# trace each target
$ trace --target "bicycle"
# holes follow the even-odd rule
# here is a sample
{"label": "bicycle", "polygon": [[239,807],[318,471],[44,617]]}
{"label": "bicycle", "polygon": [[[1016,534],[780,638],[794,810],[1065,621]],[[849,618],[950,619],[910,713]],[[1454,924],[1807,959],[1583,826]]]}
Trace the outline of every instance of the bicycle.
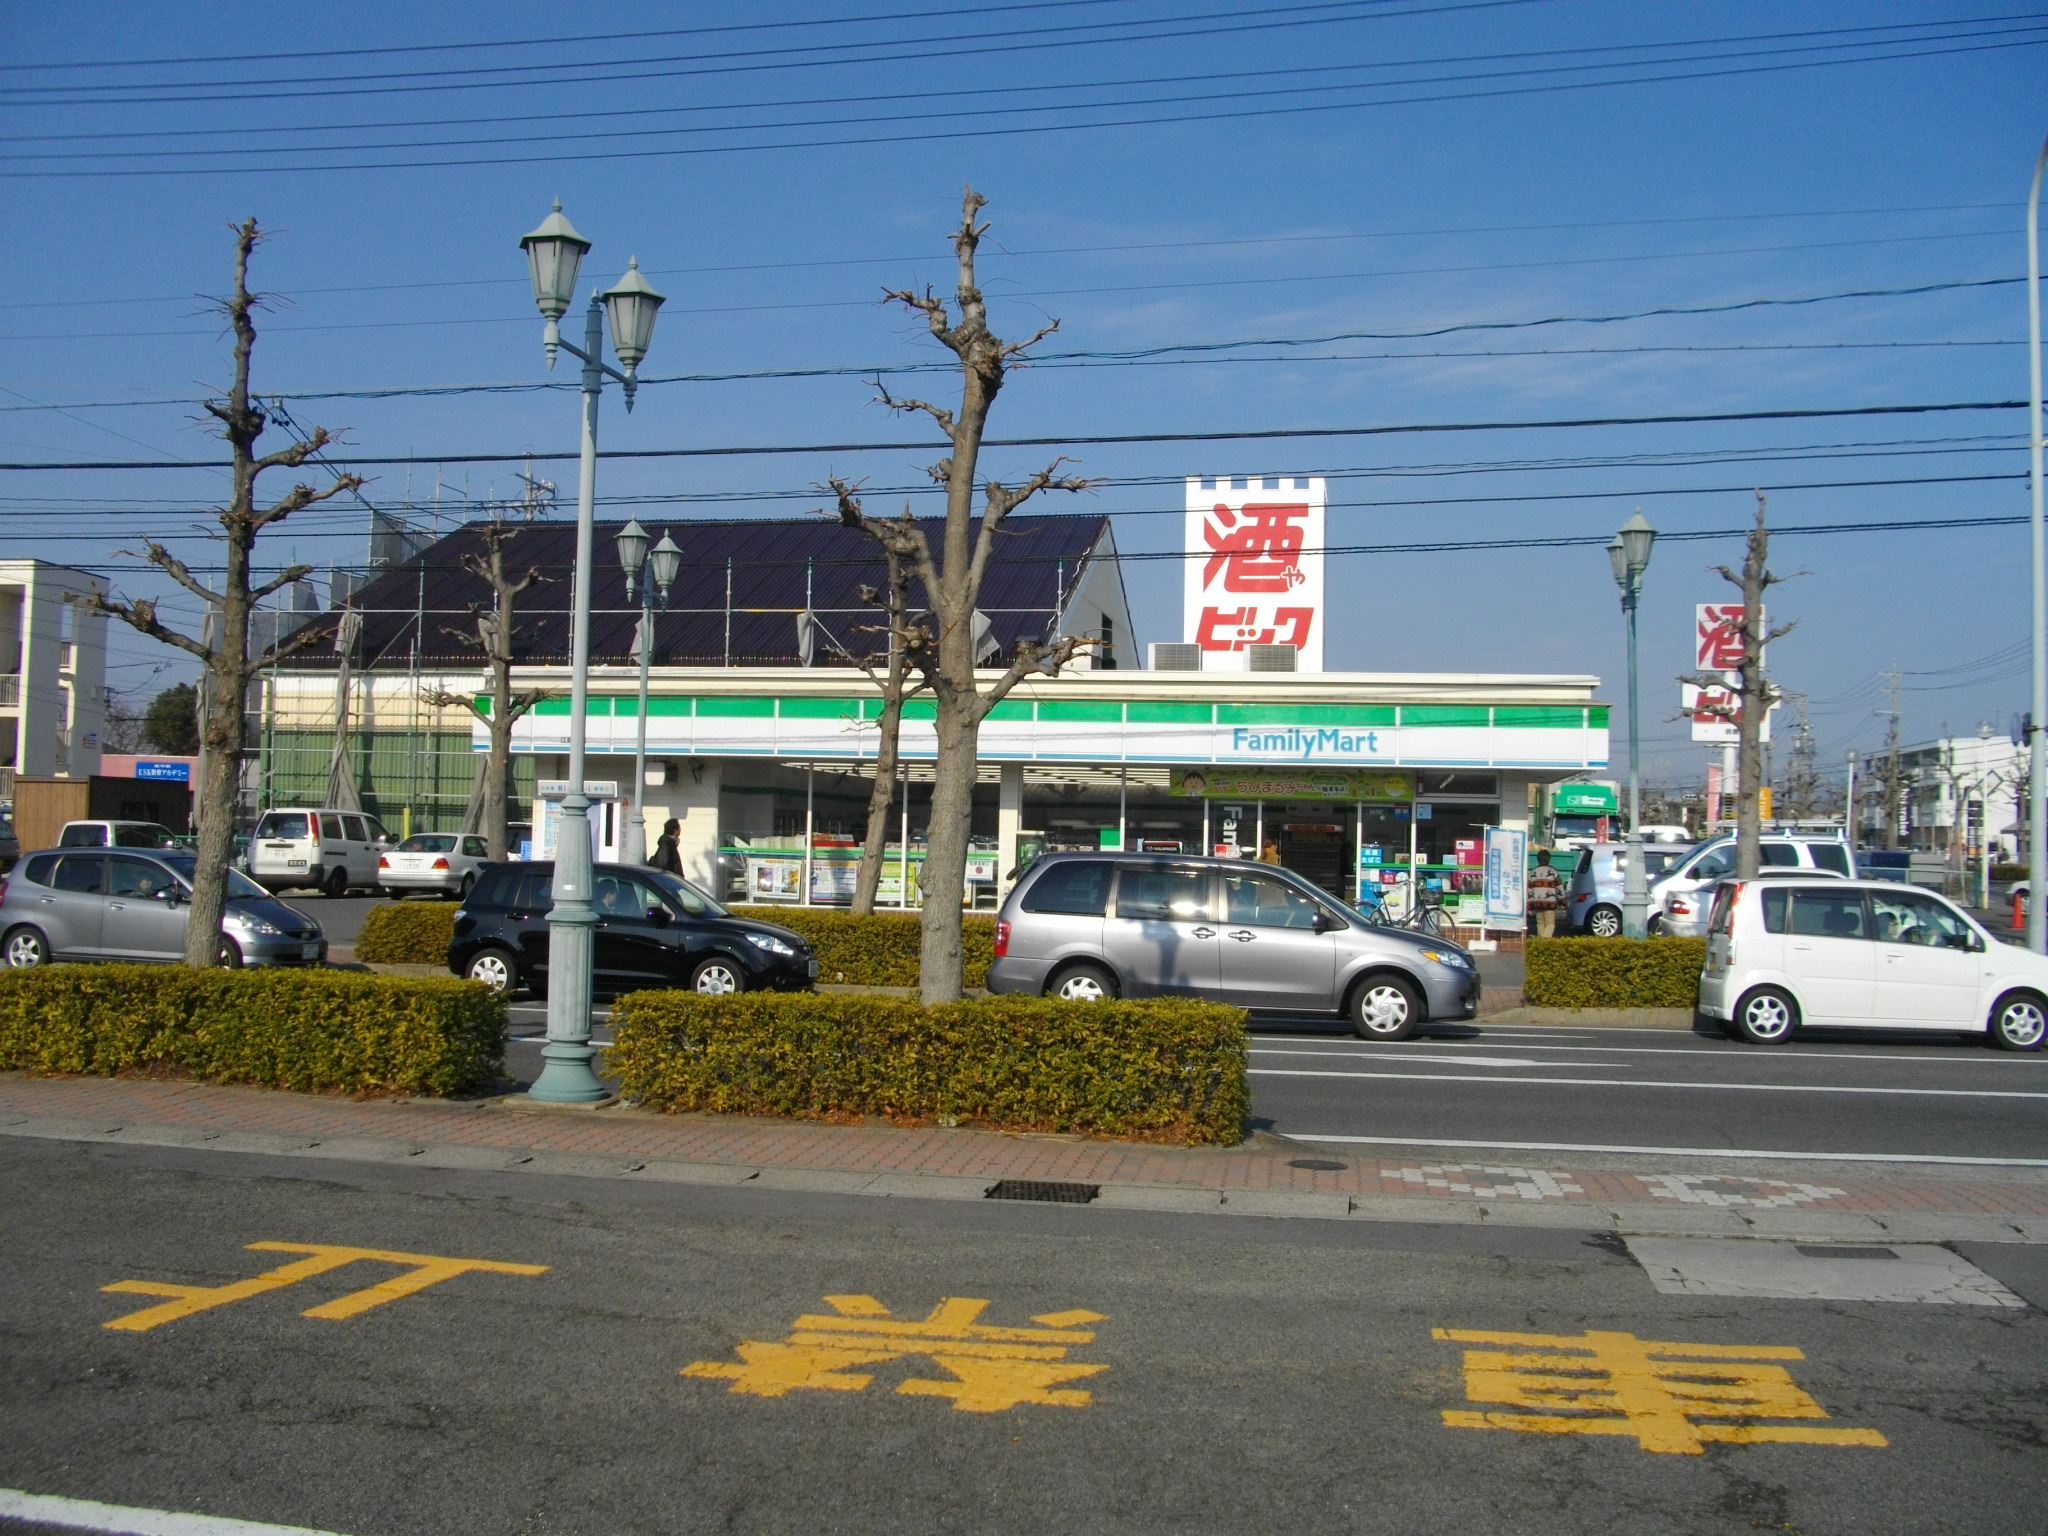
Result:
{"label": "bicycle", "polygon": [[1434,938],[1447,939],[1450,925],[1445,916],[1440,894],[1424,892],[1418,899],[1412,900],[1400,916],[1391,915],[1387,898],[1381,895],[1369,909],[1361,903],[1360,909],[1369,921],[1385,927],[1424,933]]}

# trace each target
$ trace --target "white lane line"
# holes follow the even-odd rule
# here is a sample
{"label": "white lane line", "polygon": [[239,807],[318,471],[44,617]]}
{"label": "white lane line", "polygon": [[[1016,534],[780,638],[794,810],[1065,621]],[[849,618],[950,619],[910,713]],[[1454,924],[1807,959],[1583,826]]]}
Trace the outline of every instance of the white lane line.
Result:
{"label": "white lane line", "polygon": [[2048,1159],[2002,1158],[1954,1155],[1922,1155],[1899,1153],[1856,1153],[1673,1147],[1641,1145],[1581,1144],[1317,1134],[1288,1131],[1286,1139],[1299,1142],[1488,1150],[1632,1154],[1714,1158],[1760,1159],[2017,1167],[2048,1167]]}
{"label": "white lane line", "polygon": [[[1251,1046],[1249,1051],[1255,1055],[1301,1057],[1335,1057],[1341,1059],[1374,1059],[1403,1063],[1414,1062],[1498,1067],[1531,1068],[1545,1065],[1538,1060],[1509,1057],[1497,1057],[1474,1054],[1441,1055],[1405,1052],[1367,1055],[1361,1052],[1340,1050],[1298,1050]],[[1596,1063],[1574,1063],[1581,1067],[1604,1065]]]}
{"label": "white lane line", "polygon": [[[2040,1070],[2048,1065],[2048,1057],[1984,1053],[1974,1056],[1904,1056],[1894,1052],[1858,1053],[1769,1049],[1767,1054],[1757,1049],[1731,1045],[1727,1049],[1712,1047],[1635,1047],[1604,1045],[1565,1045],[1533,1044],[1518,1039],[1513,1046],[1518,1050],[1591,1052],[1600,1054],[1697,1055],[1762,1064],[1793,1059],[1836,1061],[1874,1061],[1913,1065],[1927,1061],[2000,1070],[2014,1068]],[[1360,1043],[1341,1050],[1327,1050],[1319,1054],[1339,1054],[1366,1059],[1427,1059],[1402,1054],[1399,1043]],[[1462,1043],[1432,1042],[1432,1049],[1464,1050]],[[1488,1041],[1473,1041],[1471,1047],[1483,1049]],[[1254,1052],[1269,1048],[1253,1045]]]}
{"label": "white lane line", "polygon": [[233,1519],[120,1506],[61,1497],[33,1495],[18,1490],[0,1489],[0,1520],[40,1523],[70,1529],[119,1534],[123,1536],[336,1536],[336,1533]]}
{"label": "white lane line", "polygon": [[1660,1088],[1695,1090],[1781,1092],[2042,1100],[2048,1099],[2048,1092],[1878,1087],[1831,1085],[1792,1085],[1689,1081],[1507,1077],[1389,1072],[1351,1072],[1299,1069],[1249,1068],[1249,1075],[1408,1081],[1440,1081],[1487,1085],[1537,1085]]}

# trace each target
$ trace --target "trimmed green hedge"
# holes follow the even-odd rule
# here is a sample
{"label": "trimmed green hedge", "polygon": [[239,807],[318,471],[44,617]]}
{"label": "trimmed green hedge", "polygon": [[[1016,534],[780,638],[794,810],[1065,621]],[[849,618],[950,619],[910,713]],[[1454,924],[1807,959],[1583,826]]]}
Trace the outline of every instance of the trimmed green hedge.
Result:
{"label": "trimmed green hedge", "polygon": [[[878,912],[864,919],[844,910],[763,904],[735,909],[741,914],[774,923],[797,932],[811,943],[818,956],[820,982],[897,986],[917,986],[920,976],[920,918],[917,912]],[[963,914],[963,983],[969,987],[983,987],[993,955],[994,916]]]}
{"label": "trimmed green hedge", "polygon": [[975,999],[928,1009],[910,1000],[875,996],[759,993],[718,999],[676,992],[640,992],[622,998],[613,1008],[605,1071],[618,1075],[624,1095],[651,1109],[838,1119],[861,1116],[1028,1131],[1071,1132],[1157,1142],[1234,1144],[1241,1138],[1249,1108],[1243,1011],[1194,1000],[1076,1002],[1018,997]]}
{"label": "trimmed green hedge", "polygon": [[450,902],[393,902],[370,909],[353,944],[354,959],[365,964],[424,964],[445,965],[453,935],[454,913],[458,904]]}
{"label": "trimmed green hedge", "polygon": [[1530,938],[1526,942],[1525,1000],[1529,1006],[1567,1008],[1691,1008],[1696,1006],[1699,980],[1705,957],[1705,939],[1661,936],[1637,941],[1618,938]]}
{"label": "trimmed green hedge", "polygon": [[323,970],[250,969],[209,971],[144,965],[62,965],[0,972],[0,1068],[38,1074],[98,1074],[173,1069],[216,1082],[257,1084],[297,1090],[445,1095],[484,1085],[502,1074],[505,999],[478,983],[447,979],[402,979]]}

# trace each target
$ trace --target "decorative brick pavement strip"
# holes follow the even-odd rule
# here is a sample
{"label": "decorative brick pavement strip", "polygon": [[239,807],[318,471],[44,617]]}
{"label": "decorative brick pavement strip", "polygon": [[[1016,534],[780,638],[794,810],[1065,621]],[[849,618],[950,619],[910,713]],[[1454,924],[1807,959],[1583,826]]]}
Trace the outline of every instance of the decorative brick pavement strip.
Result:
{"label": "decorative brick pavement strip", "polygon": [[1265,1138],[1238,1148],[1170,1148],[1069,1137],[641,1113],[633,1110],[559,1111],[498,1102],[364,1101],[163,1079],[35,1078],[0,1073],[0,1134],[176,1146],[469,1168],[647,1177],[671,1182],[758,1183],[764,1187],[968,1198],[997,1178],[1085,1182],[1106,1186],[1105,1205],[1263,1214],[1621,1225],[1631,1229],[1837,1235],[1887,1232],[1924,1241],[1932,1230],[1987,1240],[2048,1241],[2048,1175],[2015,1169],[1997,1177],[1892,1172],[1815,1182],[1741,1173],[1651,1173],[1354,1157],[1337,1170],[1290,1166],[1309,1148]]}

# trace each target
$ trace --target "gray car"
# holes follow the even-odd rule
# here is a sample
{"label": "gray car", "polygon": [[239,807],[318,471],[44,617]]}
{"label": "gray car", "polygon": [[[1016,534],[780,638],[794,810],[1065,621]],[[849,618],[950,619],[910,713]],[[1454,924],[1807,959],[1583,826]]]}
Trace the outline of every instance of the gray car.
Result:
{"label": "gray car", "polygon": [[1080,1001],[1114,997],[1187,996],[1218,1000],[1251,1009],[1346,1015],[1362,1039],[1401,1040],[1426,1021],[1471,1019],[1477,1011],[1481,983],[1469,954],[1445,940],[1374,924],[1289,870],[1235,859],[1071,853],[1044,856],[1030,867],[1002,907],[988,984],[991,993],[1042,994]]}
{"label": "gray car", "polygon": [[[61,960],[175,962],[182,959],[195,855],[180,851],[123,850],[55,850],[29,855],[10,873],[0,891],[0,958],[10,968],[26,968]],[[224,966],[317,966],[325,963],[327,943],[317,922],[275,899],[244,876],[230,870],[220,960]]]}

